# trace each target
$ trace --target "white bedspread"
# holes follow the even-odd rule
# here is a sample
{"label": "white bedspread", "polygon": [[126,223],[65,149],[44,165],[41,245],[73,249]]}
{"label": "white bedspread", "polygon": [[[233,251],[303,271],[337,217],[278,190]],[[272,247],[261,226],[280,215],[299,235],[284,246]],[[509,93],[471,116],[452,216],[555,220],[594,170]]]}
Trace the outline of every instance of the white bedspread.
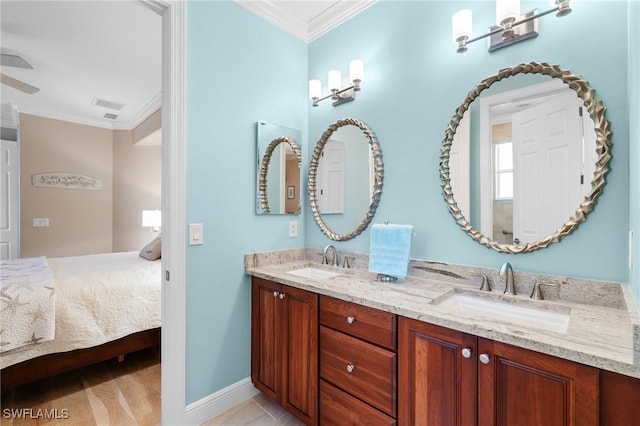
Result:
{"label": "white bedspread", "polygon": [[55,296],[54,285],[51,272],[44,257],[42,257],[0,261],[0,353],[18,349],[54,339],[55,322]]}
{"label": "white bedspread", "polygon": [[141,331],[161,326],[161,260],[149,261],[139,257],[137,252],[127,252],[47,259],[56,288],[56,312],[55,339],[24,350],[6,354],[0,354],[0,369],[25,360],[50,353],[62,352],[99,345]]}

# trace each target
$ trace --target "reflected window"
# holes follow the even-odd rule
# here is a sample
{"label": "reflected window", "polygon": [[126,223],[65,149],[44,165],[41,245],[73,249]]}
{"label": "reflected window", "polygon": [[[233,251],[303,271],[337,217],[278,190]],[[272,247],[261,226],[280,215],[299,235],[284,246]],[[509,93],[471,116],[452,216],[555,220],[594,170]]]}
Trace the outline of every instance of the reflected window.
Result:
{"label": "reflected window", "polygon": [[494,144],[495,183],[494,194],[494,200],[513,200],[513,143],[510,141],[502,141]]}

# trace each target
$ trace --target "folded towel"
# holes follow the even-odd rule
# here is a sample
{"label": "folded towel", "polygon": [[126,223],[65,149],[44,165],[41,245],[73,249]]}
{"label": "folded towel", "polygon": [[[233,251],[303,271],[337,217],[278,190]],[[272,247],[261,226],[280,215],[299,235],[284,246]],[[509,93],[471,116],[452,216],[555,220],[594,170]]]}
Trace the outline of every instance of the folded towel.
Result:
{"label": "folded towel", "polygon": [[398,225],[390,224],[384,225],[378,224],[372,226],[371,234],[369,260],[369,271],[387,275],[398,278],[404,278],[407,273],[410,252],[411,240],[413,229],[413,225]]}

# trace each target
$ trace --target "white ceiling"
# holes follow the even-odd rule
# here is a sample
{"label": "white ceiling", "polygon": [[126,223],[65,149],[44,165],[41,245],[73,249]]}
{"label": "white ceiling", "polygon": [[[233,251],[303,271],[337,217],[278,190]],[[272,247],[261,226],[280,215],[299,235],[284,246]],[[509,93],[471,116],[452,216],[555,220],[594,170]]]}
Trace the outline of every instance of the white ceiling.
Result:
{"label": "white ceiling", "polygon": [[[2,127],[16,128],[16,111],[101,127],[119,129],[132,129],[161,106],[161,18],[152,7],[142,1],[49,1],[1,0],[0,5],[1,52],[19,55],[32,65],[34,69],[2,67],[1,72],[39,88],[39,92],[29,95],[2,84],[0,90]],[[291,1],[269,0],[233,0],[243,7],[306,42],[313,40],[372,4],[376,0],[299,0]],[[120,111],[91,105],[95,98],[126,105]],[[104,118],[105,112],[118,115],[117,120]]]}
{"label": "white ceiling", "polygon": [[[131,129],[161,106],[161,17],[142,3],[129,1],[2,1],[0,7],[1,53],[18,54],[33,66],[32,70],[2,66],[3,73],[39,88],[39,92],[29,95],[2,84],[0,94],[2,98],[2,126],[10,127],[15,118],[9,105],[14,105],[22,112],[102,127]],[[91,105],[94,97],[126,105],[120,111]],[[103,118],[105,113],[116,113],[119,117],[114,120]]]}

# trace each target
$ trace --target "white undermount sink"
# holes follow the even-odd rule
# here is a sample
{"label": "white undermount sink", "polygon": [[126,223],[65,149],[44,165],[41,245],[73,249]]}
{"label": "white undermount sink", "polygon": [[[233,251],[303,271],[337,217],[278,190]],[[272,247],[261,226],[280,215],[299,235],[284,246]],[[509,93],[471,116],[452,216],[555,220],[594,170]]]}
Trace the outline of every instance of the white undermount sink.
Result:
{"label": "white undermount sink", "polygon": [[567,332],[570,318],[570,308],[556,307],[552,310],[514,299],[504,299],[467,292],[457,292],[453,291],[447,298],[447,294],[442,300],[437,300],[431,303],[455,312],[469,318],[505,322],[530,328],[534,328],[563,334]]}
{"label": "white undermount sink", "polygon": [[288,271],[287,270],[287,274],[289,274],[309,279],[316,280],[320,280],[332,278],[341,275],[341,273],[313,267],[304,267]]}

